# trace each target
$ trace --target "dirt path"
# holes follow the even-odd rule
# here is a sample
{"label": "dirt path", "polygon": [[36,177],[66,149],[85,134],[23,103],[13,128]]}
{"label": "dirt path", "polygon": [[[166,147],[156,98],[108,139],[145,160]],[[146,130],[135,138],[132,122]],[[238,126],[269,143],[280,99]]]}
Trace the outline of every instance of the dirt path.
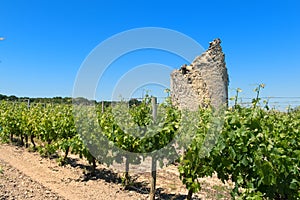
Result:
{"label": "dirt path", "polygon": [[[112,199],[147,199],[147,195],[143,195],[132,191],[124,191],[121,185],[113,183],[109,183],[104,180],[99,179],[97,180],[82,181],[81,175],[83,170],[78,167],[74,168],[70,166],[61,167],[53,160],[41,158],[37,153],[31,153],[22,148],[6,145],[0,145],[0,159],[23,173],[28,177],[29,177],[35,182],[39,183],[46,188],[44,192],[51,191],[66,199],[78,200],[87,199],[101,199],[105,200]],[[23,179],[22,175],[21,177],[14,177],[17,179]],[[7,173],[4,168],[3,174]]]}
{"label": "dirt path", "polygon": [[64,198],[53,192],[48,188],[45,187],[39,183],[34,181],[23,173],[15,168],[14,168],[5,162],[1,160],[0,159],[0,164],[2,173],[0,173],[0,200],[5,200],[26,199],[30,199],[37,200],[41,199],[58,200],[63,200]]}
{"label": "dirt path", "polygon": [[[0,173],[0,200],[21,199],[31,199],[35,200],[44,199],[68,199],[72,200],[93,199],[103,199],[107,200],[116,199],[122,199],[126,200],[137,199],[149,199],[149,173],[139,174],[131,174],[139,186],[133,187],[126,191],[120,183],[120,180],[117,175],[103,166],[98,166],[96,174],[92,176],[87,173],[86,166],[89,166],[84,161],[73,156],[68,165],[63,166],[59,166],[55,159],[42,158],[38,153],[29,152],[25,148],[3,144],[0,144],[0,167],[2,167],[2,173]],[[179,179],[177,170],[175,166],[174,165],[157,172],[157,199],[167,199],[180,200],[186,198],[187,191]],[[194,195],[195,199],[230,199],[228,187],[220,182],[216,177],[201,179],[202,191]]]}

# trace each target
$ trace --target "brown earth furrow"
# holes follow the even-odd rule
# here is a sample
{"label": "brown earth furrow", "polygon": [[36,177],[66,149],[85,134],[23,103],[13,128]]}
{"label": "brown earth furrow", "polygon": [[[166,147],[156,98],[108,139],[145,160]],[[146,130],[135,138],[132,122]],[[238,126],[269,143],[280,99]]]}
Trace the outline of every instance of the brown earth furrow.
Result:
{"label": "brown earth furrow", "polygon": [[[37,153],[31,153],[22,148],[8,145],[0,145],[0,159],[9,165],[25,174],[26,176],[30,177],[33,181],[38,183],[66,199],[78,200],[87,199],[101,199],[105,200],[112,199],[147,199],[148,196],[137,193],[123,190],[121,185],[113,183],[108,183],[103,180],[84,181],[80,181],[80,169],[69,167],[59,167],[55,161],[53,160],[41,158]],[[5,175],[5,170],[3,170],[3,174]]]}

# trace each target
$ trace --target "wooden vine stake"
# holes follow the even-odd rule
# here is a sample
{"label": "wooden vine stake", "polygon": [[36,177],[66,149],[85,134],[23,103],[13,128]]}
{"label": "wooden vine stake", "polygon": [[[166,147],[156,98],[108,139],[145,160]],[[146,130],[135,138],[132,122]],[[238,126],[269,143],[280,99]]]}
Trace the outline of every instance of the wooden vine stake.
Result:
{"label": "wooden vine stake", "polygon": [[[150,200],[154,200],[155,199],[156,183],[156,158],[154,157],[152,157],[151,173],[151,177]],[[152,97],[151,101],[152,103],[152,114],[153,120],[155,123],[157,116],[157,99],[156,97]]]}

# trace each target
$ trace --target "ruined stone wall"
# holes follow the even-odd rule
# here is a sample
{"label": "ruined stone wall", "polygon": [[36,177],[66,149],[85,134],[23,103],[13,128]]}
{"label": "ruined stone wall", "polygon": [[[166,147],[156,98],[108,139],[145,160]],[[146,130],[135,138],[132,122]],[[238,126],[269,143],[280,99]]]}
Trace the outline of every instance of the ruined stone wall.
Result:
{"label": "ruined stone wall", "polygon": [[228,99],[228,75],[225,60],[225,56],[220,45],[221,42],[220,39],[216,39],[210,43],[208,50],[201,55],[195,58],[195,60],[188,66],[184,65],[178,70],[174,70],[171,74],[171,96],[173,104],[178,107],[182,109],[196,110],[200,107],[206,106],[210,104],[215,107],[223,105],[227,105]]}

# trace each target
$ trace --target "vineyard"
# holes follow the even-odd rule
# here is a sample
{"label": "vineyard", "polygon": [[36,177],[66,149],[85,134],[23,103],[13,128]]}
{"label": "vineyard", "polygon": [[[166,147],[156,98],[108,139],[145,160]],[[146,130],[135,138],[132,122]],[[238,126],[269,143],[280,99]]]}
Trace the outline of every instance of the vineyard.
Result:
{"label": "vineyard", "polygon": [[[29,105],[23,102],[0,101],[0,140],[4,143],[18,143],[47,157],[58,156],[58,163],[64,166],[70,154],[75,154],[88,161],[94,170],[99,162],[109,166],[116,162],[126,162],[126,172],[122,178],[125,185],[130,184],[129,164],[139,165],[146,157],[137,158],[124,153],[128,152],[137,153],[141,155],[151,155],[152,161],[152,177],[155,185],[155,176],[156,162],[163,166],[162,160],[166,157],[175,159],[178,153],[173,146],[167,146],[174,140],[178,141],[175,145],[186,148],[181,156],[167,165],[176,163],[182,181],[188,190],[187,199],[192,199],[193,194],[202,189],[198,179],[216,174],[222,182],[231,181],[235,184],[231,192],[232,199],[300,199],[300,111],[296,109],[282,112],[264,106],[258,96],[253,99],[251,107],[242,107],[237,103],[232,107],[222,111],[222,115],[218,116],[213,108],[201,108],[195,113],[188,115],[173,107],[169,99],[162,103],[157,105],[157,112],[153,118],[153,104],[150,97],[146,96],[142,101],[128,106],[127,102],[104,107],[100,104],[95,106],[78,104],[33,104]],[[168,155],[151,153],[167,147]],[[260,86],[256,91],[259,95]],[[217,130],[218,134],[212,132]],[[185,116],[189,116],[186,120]]]}

